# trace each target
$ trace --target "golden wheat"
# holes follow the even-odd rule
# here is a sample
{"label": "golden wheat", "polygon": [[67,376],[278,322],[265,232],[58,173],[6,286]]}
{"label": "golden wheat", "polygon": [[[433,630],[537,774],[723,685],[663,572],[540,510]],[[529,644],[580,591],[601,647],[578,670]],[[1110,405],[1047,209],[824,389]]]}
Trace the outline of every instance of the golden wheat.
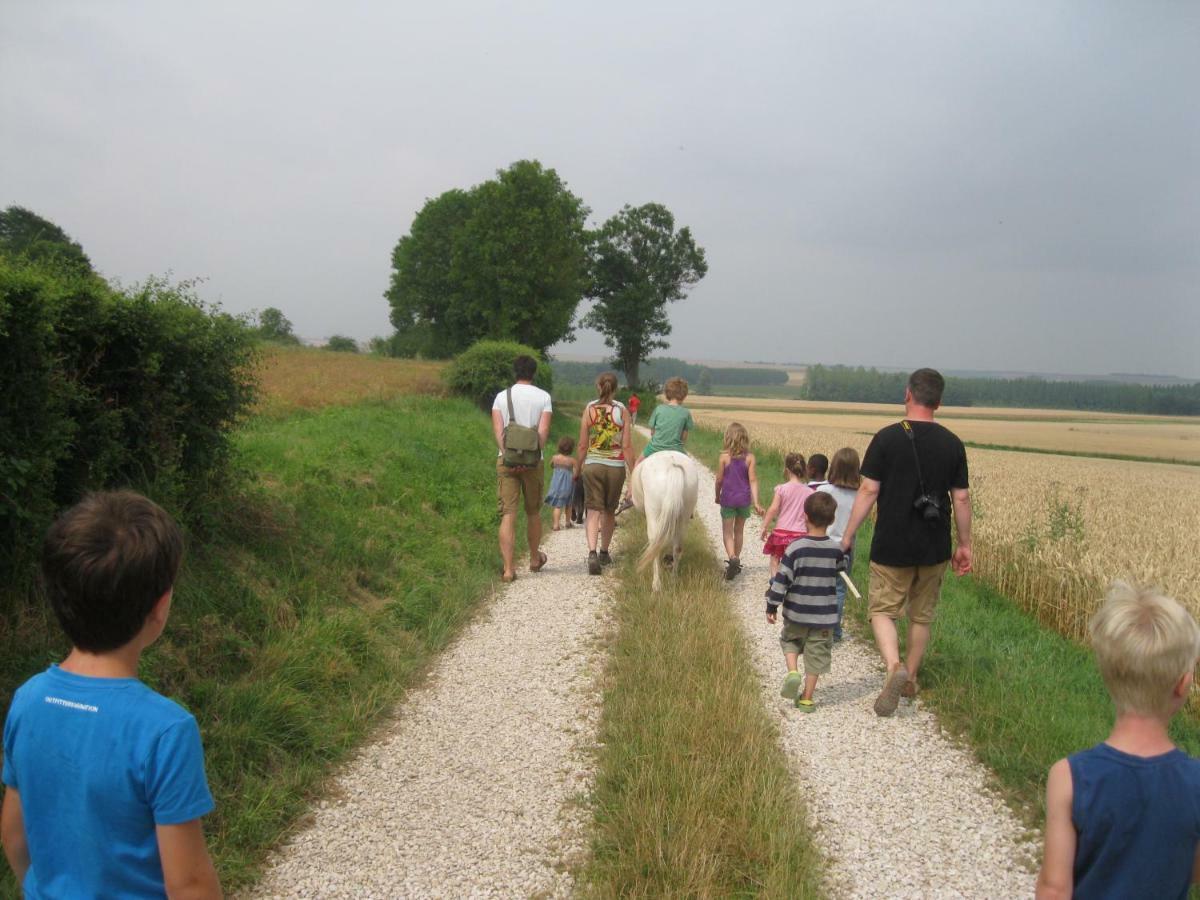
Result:
{"label": "golden wheat", "polygon": [[[1120,578],[1156,585],[1200,615],[1200,555],[1195,551],[1200,530],[1200,467],[968,448],[974,516],[973,541],[976,574],[1051,626],[1074,639],[1086,635],[1086,622],[1110,581]],[[871,436],[858,430],[799,424],[754,423],[750,428],[753,444],[782,451],[821,452],[830,455],[841,446],[853,446],[862,454]],[[728,412],[694,410],[697,423],[722,428],[731,419]]]}
{"label": "golden wheat", "polygon": [[259,373],[261,392],[257,413],[282,414],[296,410],[348,405],[371,400],[381,401],[412,394],[440,394],[445,391],[440,376],[444,363],[424,361],[391,359],[371,355],[335,352],[319,349],[270,347],[264,351]]}

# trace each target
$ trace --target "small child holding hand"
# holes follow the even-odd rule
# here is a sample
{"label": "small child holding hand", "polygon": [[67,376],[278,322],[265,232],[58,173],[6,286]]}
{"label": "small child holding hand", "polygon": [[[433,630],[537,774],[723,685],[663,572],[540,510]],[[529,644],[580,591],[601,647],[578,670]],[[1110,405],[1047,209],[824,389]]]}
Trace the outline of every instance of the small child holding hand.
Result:
{"label": "small child holding hand", "polygon": [[1200,762],[1175,747],[1168,735],[1168,723],[1186,702],[1200,650],[1200,626],[1177,601],[1117,581],[1089,626],[1101,675],[1116,707],[1116,721],[1107,741],[1057,762],[1050,770],[1047,788],[1044,860],[1035,890],[1038,900],[1127,897],[1186,898],[1200,865]]}
{"label": "small child holding hand", "polygon": [[[836,502],[829,494],[814,492],[803,502],[809,533],[789,545],[769,586],[766,598],[768,623],[775,624],[781,606],[784,621],[780,636],[787,672],[780,695],[795,700],[795,706],[803,712],[812,712],[815,708],[813,696],[819,676],[830,671],[834,628],[837,622],[836,587],[839,572],[844,570],[844,557],[839,544],[827,536],[827,529],[835,516]],[[798,660],[802,653],[805,664],[802,694]]]}
{"label": "small child holding hand", "polygon": [[[557,531],[564,527],[561,523],[564,512],[571,506],[575,487],[574,471],[575,461],[572,455],[575,448],[575,440],[568,436],[560,439],[557,446],[558,451],[551,459],[552,477],[544,502],[552,508],[552,530]],[[570,516],[566,516],[565,528],[573,527]]]}

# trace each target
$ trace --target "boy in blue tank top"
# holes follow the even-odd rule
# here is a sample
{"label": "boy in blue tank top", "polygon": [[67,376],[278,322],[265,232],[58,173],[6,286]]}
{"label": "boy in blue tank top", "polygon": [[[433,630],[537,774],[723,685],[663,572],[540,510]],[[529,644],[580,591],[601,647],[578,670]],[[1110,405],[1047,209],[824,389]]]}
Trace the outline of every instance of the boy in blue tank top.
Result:
{"label": "boy in blue tank top", "polygon": [[1175,600],[1116,582],[1089,626],[1098,666],[1116,708],[1116,722],[1106,742],[1061,760],[1051,768],[1047,786],[1045,852],[1037,887],[1038,900],[1057,898],[1186,898],[1200,865],[1200,763],[1175,747],[1168,736],[1168,723],[1185,703],[1200,653],[1200,629],[1190,614]]}
{"label": "boy in blue tank top", "polygon": [[137,680],[139,657],[164,631],[183,550],[182,534],[168,515],[150,500],[131,492],[92,494],[53,523],[44,540],[42,565],[47,597],[73,648],[64,661],[31,678],[15,694],[4,726],[2,778],[6,788],[0,820],[0,842],[26,897],[220,897],[220,885],[208,853],[200,819],[215,807],[206,782],[199,730],[191,714]]}

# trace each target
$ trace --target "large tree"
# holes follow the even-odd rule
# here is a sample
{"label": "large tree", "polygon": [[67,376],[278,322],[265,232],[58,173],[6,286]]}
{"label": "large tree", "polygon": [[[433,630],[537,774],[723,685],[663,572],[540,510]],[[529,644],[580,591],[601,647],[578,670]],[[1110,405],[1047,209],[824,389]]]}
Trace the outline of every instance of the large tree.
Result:
{"label": "large tree", "polygon": [[60,227],[27,209],[13,205],[0,212],[0,252],[15,257],[23,257],[42,266],[71,274],[90,275],[93,271],[90,261],[80,244],[71,239]]}
{"label": "large tree", "polygon": [[393,272],[387,296],[400,346],[432,356],[454,355],[482,338],[515,340],[542,351],[561,340],[571,339],[573,315],[588,285],[587,234],[584,225],[589,211],[580,198],[571,193],[553,169],[546,169],[537,161],[522,160],[468,191],[451,190],[427,202],[414,220],[409,234],[401,238],[393,253]]}
{"label": "large tree", "polygon": [[595,235],[590,294],[596,301],[582,323],[599,331],[614,354],[630,385],[637,385],[640,364],[655,350],[669,346],[662,338],[670,334],[671,326],[667,314],[667,303],[684,298],[689,288],[703,278],[707,271],[704,249],[697,245],[687,226],[676,231],[673,214],[662,204],[651,203],[636,207],[626,206],[606,222]]}

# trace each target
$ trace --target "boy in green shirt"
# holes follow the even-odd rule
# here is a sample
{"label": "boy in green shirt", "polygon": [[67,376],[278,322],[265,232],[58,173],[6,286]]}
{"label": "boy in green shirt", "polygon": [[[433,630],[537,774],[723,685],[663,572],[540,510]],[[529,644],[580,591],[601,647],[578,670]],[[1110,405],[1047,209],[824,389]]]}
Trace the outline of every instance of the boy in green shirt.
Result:
{"label": "boy in green shirt", "polygon": [[[664,385],[665,404],[656,406],[648,423],[652,436],[634,465],[642,459],[656,452],[664,450],[686,451],[684,446],[689,432],[695,427],[690,411],[681,405],[689,392],[688,382],[683,377],[671,377]],[[631,496],[632,479],[628,479],[626,493],[618,512],[622,512],[634,505]]]}

